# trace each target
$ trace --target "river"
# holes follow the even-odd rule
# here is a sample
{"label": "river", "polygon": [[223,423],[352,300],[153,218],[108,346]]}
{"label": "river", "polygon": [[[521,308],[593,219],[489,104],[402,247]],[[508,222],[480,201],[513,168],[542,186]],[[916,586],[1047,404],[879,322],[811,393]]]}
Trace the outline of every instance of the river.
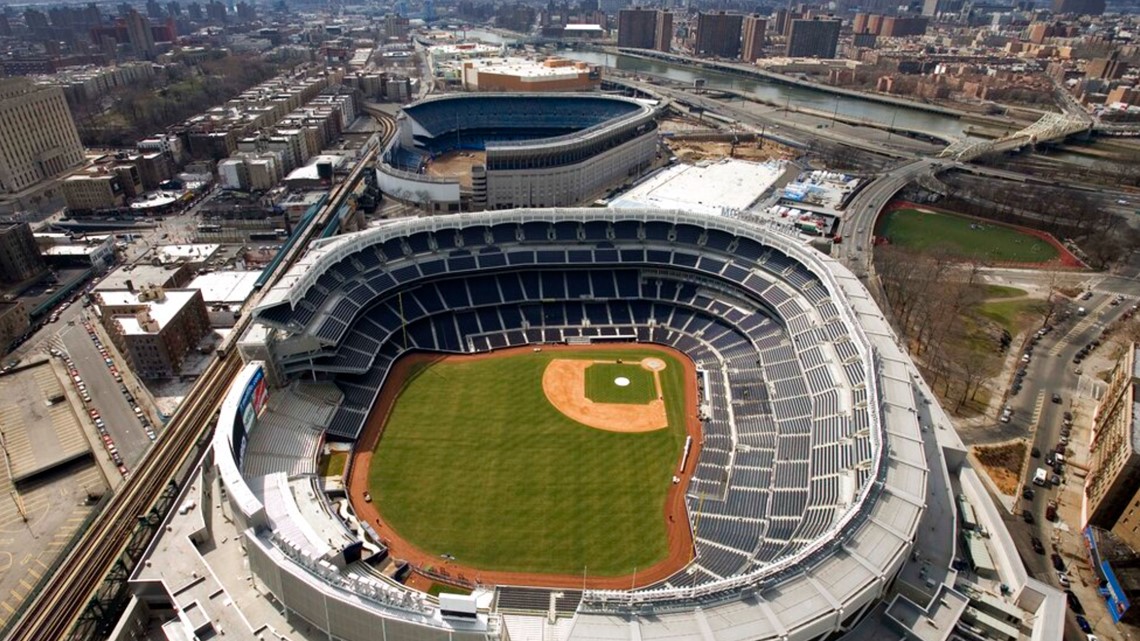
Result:
{"label": "river", "polygon": [[813,89],[766,82],[762,79],[752,80],[729,74],[628,56],[598,52],[565,50],[560,54],[570,58],[630,72],[652,74],[691,85],[698,78],[704,78],[706,87],[714,89],[726,89],[752,94],[767,102],[779,105],[789,104],[828,113],[836,113],[856,120],[871,121],[889,125],[892,121],[899,127],[955,137],[962,136],[968,124],[953,116],[885,104]]}

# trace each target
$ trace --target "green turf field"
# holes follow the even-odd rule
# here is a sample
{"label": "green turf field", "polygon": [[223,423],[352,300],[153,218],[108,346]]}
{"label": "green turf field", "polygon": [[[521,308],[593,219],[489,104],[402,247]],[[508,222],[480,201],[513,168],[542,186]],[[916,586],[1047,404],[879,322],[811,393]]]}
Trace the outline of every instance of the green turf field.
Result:
{"label": "green turf field", "polygon": [[892,244],[931,252],[940,251],[965,260],[975,260],[1023,262],[1045,262],[1058,258],[1057,248],[1044,240],[1004,226],[982,222],[975,219],[939,212],[929,212],[910,209],[898,209],[885,214],[879,226],[878,235],[889,239]]}
{"label": "green turf field", "polygon": [[[595,402],[604,403],[639,404],[643,405],[657,398],[653,373],[637,364],[598,363],[588,367],[585,372],[586,397]],[[629,385],[623,387],[614,383],[620,376],[629,380]]]}
{"label": "green turf field", "polygon": [[[421,366],[409,380],[396,402],[374,456],[369,481],[371,493],[382,517],[402,536],[429,553],[453,555],[458,563],[475,568],[532,572],[619,576],[650,566],[668,554],[664,502],[685,441],[683,371],[679,362],[658,352],[584,350],[580,352],[530,352],[493,359],[441,362]],[[552,358],[570,358],[639,360],[650,355],[664,359],[668,366],[660,373],[670,428],[641,434],[625,434],[588,428],[561,415],[546,399],[540,383],[545,366]]]}

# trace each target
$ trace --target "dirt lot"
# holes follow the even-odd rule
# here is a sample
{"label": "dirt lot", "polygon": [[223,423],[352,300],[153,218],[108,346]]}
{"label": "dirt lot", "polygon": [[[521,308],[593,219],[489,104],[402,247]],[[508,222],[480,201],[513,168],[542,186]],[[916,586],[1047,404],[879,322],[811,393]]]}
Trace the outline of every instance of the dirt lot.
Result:
{"label": "dirt lot", "polygon": [[770,159],[791,159],[795,157],[795,153],[789,148],[770,141],[765,141],[762,148],[755,142],[748,142],[737,144],[734,152],[731,143],[725,142],[667,139],[667,144],[676,156],[680,159],[687,162],[695,162],[703,160],[717,160],[731,156],[739,159],[753,161],[764,161]]}
{"label": "dirt lot", "polygon": [[974,455],[1003,494],[1012,495],[1017,492],[1021,470],[1026,455],[1026,444],[1024,440],[1017,441],[994,445],[972,447]]}
{"label": "dirt lot", "polygon": [[458,177],[462,189],[470,189],[472,184],[471,173],[472,166],[485,165],[486,159],[486,153],[482,151],[472,151],[464,150],[441,155],[433,159],[426,167],[426,173],[431,176],[448,177]]}

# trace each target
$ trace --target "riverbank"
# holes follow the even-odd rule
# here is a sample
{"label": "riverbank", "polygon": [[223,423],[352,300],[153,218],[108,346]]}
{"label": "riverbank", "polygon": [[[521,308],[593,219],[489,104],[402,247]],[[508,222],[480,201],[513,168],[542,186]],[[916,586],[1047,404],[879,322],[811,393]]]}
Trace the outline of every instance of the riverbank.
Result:
{"label": "riverbank", "polygon": [[756,66],[700,59],[668,53],[615,47],[596,47],[592,50],[613,55],[623,55],[653,61],[661,61],[688,66],[694,66],[729,74],[749,76],[780,84],[795,86],[915,110],[929,112],[1001,127],[1018,124],[1021,122],[1006,117],[985,115],[937,104],[917,101],[891,95],[838,87],[770,71]]}

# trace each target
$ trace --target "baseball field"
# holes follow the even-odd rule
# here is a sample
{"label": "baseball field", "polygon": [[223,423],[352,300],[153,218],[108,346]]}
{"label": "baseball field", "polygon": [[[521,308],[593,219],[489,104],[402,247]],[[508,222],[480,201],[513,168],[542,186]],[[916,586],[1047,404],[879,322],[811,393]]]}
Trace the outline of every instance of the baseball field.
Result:
{"label": "baseball field", "polygon": [[[686,365],[672,353],[649,347],[624,348],[586,347],[536,350],[526,349],[475,356],[418,355],[412,358],[370,458],[367,484],[381,523],[421,554],[420,562],[461,571],[604,577],[627,576],[660,564],[671,554],[670,537],[683,518],[683,488],[673,483],[685,444],[688,415],[696,413],[686,396]],[[675,520],[667,504],[681,505],[682,514]],[[393,546],[395,555],[410,553]]]}
{"label": "baseball field", "polygon": [[886,213],[880,221],[877,234],[888,239],[893,244],[923,251],[936,251],[961,260],[986,260],[1006,262],[1039,263],[1051,261],[1058,257],[1059,251],[1046,240],[1014,228],[947,212],[923,208],[898,208]]}

